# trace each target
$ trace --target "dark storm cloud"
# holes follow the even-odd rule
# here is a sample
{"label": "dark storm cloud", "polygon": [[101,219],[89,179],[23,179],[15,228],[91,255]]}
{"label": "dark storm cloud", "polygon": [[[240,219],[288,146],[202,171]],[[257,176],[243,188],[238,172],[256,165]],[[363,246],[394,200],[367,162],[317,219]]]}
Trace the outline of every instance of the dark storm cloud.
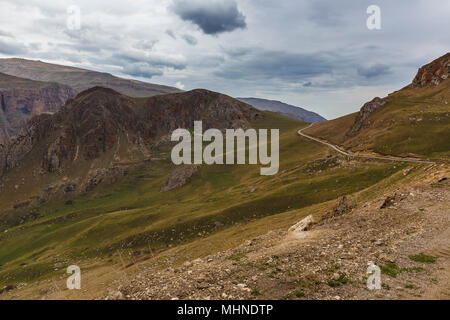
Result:
{"label": "dark storm cloud", "polygon": [[217,0],[203,1],[197,0],[193,1],[181,0],[175,0],[172,7],[172,11],[179,16],[182,20],[189,21],[195,24],[206,34],[215,35],[225,32],[230,32],[236,29],[242,29],[246,27],[245,17],[238,9],[236,2],[233,0]]}
{"label": "dark storm cloud", "polygon": [[369,67],[363,66],[359,66],[357,69],[358,74],[366,78],[374,78],[383,75],[389,74],[391,71],[389,66],[388,65],[380,64],[374,64],[376,65],[368,66]]}

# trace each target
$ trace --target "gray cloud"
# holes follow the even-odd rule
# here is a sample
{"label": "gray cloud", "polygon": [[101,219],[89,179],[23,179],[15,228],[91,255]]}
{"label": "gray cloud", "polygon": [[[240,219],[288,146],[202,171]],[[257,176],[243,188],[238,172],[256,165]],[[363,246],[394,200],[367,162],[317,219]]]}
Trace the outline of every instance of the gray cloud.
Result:
{"label": "gray cloud", "polygon": [[112,56],[104,59],[104,62],[113,65],[121,66],[122,72],[127,75],[138,77],[149,78],[149,79],[155,76],[162,76],[165,69],[182,70],[186,68],[186,63],[176,58],[151,52],[147,52],[138,50],[129,50],[118,53],[112,54]]}
{"label": "gray cloud", "polygon": [[198,42],[196,38],[187,34],[183,35],[182,37],[188,44],[193,45],[195,46]]}
{"label": "gray cloud", "polygon": [[211,0],[207,1],[195,0],[175,0],[172,7],[172,11],[176,14],[183,20],[192,22],[200,28],[205,34],[216,35],[225,32],[230,32],[236,29],[242,29],[246,27],[246,18],[238,9],[236,2],[233,0]]}
{"label": "gray cloud", "polygon": [[391,72],[391,68],[387,65],[383,64],[374,64],[376,65],[366,66],[359,66],[357,69],[358,74],[366,78],[374,78],[382,75],[386,75],[390,73]]}
{"label": "gray cloud", "polygon": [[163,55],[149,53],[147,54],[141,51],[125,51],[120,53],[114,54],[113,53],[112,58],[115,62],[124,63],[130,63],[134,64],[139,63],[145,63],[150,66],[157,67],[166,67],[171,68],[177,70],[182,70],[186,68],[186,64],[183,62],[173,58]]}
{"label": "gray cloud", "polygon": [[14,38],[13,34],[9,32],[7,32],[0,30],[0,37]]}
{"label": "gray cloud", "polygon": [[0,53],[10,55],[16,55],[25,53],[28,51],[27,47],[23,44],[15,41],[7,40],[2,40],[0,37]]}
{"label": "gray cloud", "polygon": [[137,49],[148,50],[152,50],[156,44],[157,44],[158,40],[138,40],[134,47]]}
{"label": "gray cloud", "polygon": [[124,65],[122,70],[124,74],[126,74],[131,76],[147,78],[151,78],[155,76],[159,76],[163,75],[163,73],[160,69],[156,68],[153,67],[148,64],[144,63],[130,63],[132,64],[128,64]]}
{"label": "gray cloud", "polygon": [[[450,41],[450,33],[435,30],[450,30],[450,0],[425,1],[421,0],[395,1],[351,0],[257,0],[150,0],[133,2],[124,7],[120,0],[76,1],[81,10],[81,30],[67,30],[67,7],[75,3],[71,0],[48,1],[30,0],[0,0],[0,17],[0,57],[15,56],[77,66],[118,75],[149,79],[153,82],[170,85],[182,83],[186,90],[199,87],[222,92],[232,96],[259,96],[299,105],[307,105],[329,118],[355,111],[365,102],[376,96],[383,96],[408,84],[417,72],[417,68],[447,52]],[[366,28],[367,6],[377,4],[381,7],[382,30],[372,31]],[[227,32],[247,27],[246,32]]]}
{"label": "gray cloud", "polygon": [[282,51],[270,51],[258,48],[240,50],[240,54],[241,59],[237,60],[230,59],[220,70],[215,72],[217,76],[229,79],[282,79],[290,81],[299,81],[331,72],[334,65],[330,62],[331,58],[324,54],[312,54],[290,53]]}
{"label": "gray cloud", "polygon": [[333,5],[326,1],[320,0],[312,1],[310,6],[307,10],[307,18],[316,25],[319,26],[336,27],[341,26],[345,24],[344,19],[345,7],[342,6],[342,3],[337,3],[336,2],[337,6]]}
{"label": "gray cloud", "polygon": [[175,33],[171,30],[166,30],[166,34],[170,36],[172,39],[176,40],[176,38]]}

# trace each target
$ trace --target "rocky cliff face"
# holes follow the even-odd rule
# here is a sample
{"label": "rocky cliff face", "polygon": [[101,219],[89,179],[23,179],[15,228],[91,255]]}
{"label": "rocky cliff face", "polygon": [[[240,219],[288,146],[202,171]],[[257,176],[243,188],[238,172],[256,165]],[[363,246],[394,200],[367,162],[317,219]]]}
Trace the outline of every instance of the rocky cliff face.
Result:
{"label": "rocky cliff face", "polygon": [[443,56],[420,68],[416,76],[412,82],[409,87],[415,87],[436,86],[449,77],[450,73],[450,53],[448,53]]}
{"label": "rocky cliff face", "polygon": [[360,110],[356,118],[354,123],[350,129],[347,135],[350,136],[356,134],[362,129],[370,125],[370,120],[368,119],[371,114],[387,103],[387,99],[377,97],[375,98],[369,102],[365,103],[361,109]]}
{"label": "rocky cliff face", "polygon": [[40,82],[26,79],[19,78],[0,73],[0,142],[5,141],[8,137],[16,135],[27,121],[33,116],[48,112],[55,112],[61,108],[67,100],[75,96],[75,91],[67,86],[55,83]]}
{"label": "rocky cliff face", "polygon": [[[410,85],[409,85],[402,90],[426,87],[435,87],[441,84],[445,80],[449,78],[450,72],[450,52],[433,61],[419,68],[417,74]],[[347,133],[347,136],[352,136],[358,133],[362,129],[370,125],[369,116],[375,111],[387,103],[388,98],[381,98],[377,97],[363,105],[356,118],[354,123]]]}

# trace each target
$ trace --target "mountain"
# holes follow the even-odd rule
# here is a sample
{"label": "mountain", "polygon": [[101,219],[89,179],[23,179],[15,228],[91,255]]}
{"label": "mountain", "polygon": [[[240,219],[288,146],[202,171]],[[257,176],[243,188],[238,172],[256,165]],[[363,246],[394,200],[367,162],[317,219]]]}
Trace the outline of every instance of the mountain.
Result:
{"label": "mountain", "polygon": [[447,158],[450,154],[450,93],[450,52],[443,56],[421,67],[410,85],[383,98],[377,97],[363,105],[359,112],[336,119],[315,125],[305,131],[305,133],[324,139],[348,149],[355,151],[373,151],[381,154],[401,156],[410,156],[434,158]]}
{"label": "mountain", "polygon": [[28,181],[20,189],[22,194],[27,198],[34,196],[44,201],[52,194],[78,194],[89,191],[101,181],[108,177],[123,173],[126,168],[150,159],[154,148],[170,141],[170,133],[177,128],[192,129],[194,120],[202,119],[204,128],[220,128],[249,127],[249,122],[264,116],[261,112],[246,104],[225,95],[205,90],[200,90],[141,98],[131,98],[108,88],[95,87],[78,94],[74,99],[70,99],[62,109],[54,114],[43,114],[33,117],[18,134],[4,145],[0,145],[0,176],[5,175],[0,193],[11,199],[6,195],[17,190],[17,181]]}
{"label": "mountain", "polygon": [[[215,92],[200,90],[141,98],[131,98],[109,88],[95,87],[78,94],[54,114],[46,113],[31,118],[18,135],[0,147],[0,299],[103,299],[260,299],[374,299],[364,284],[367,274],[367,261],[372,261],[382,270],[384,287],[376,293],[378,298],[413,298],[429,289],[447,288],[445,262],[448,257],[448,164],[435,165],[391,159],[365,158],[341,154],[331,147],[299,134],[308,124],[276,113],[258,110],[245,103]],[[175,166],[170,159],[169,131],[179,127],[192,128],[192,121],[203,119],[204,128],[250,127],[279,130],[279,172],[272,176],[260,176],[260,165],[215,165]],[[360,112],[332,121],[315,124],[309,130],[321,128],[332,140],[362,138],[361,143],[370,143],[372,126],[379,120],[375,116],[384,110],[398,123],[420,101],[425,101],[434,114],[445,107],[446,79],[439,83],[405,89],[407,95],[397,102],[399,110],[395,110],[391,97],[375,99],[364,106]],[[82,290],[65,290],[69,265],[79,265],[83,274]],[[445,128],[445,123],[436,120],[427,126],[435,139],[436,130]],[[400,142],[396,125],[382,134]],[[422,144],[419,134],[408,145]]]}
{"label": "mountain", "polygon": [[260,110],[272,111],[277,113],[282,114],[290,118],[312,123],[326,121],[326,119],[316,113],[306,110],[302,108],[284,103],[279,101],[271,100],[256,98],[236,98],[239,100],[249,104],[256,108]]}
{"label": "mountain", "polygon": [[76,93],[71,87],[57,83],[51,82],[34,81],[0,73],[0,143],[5,140],[10,136],[17,134],[20,129],[32,116],[47,112],[56,112],[69,99],[74,97]]}
{"label": "mountain", "polygon": [[47,63],[40,61],[14,58],[8,59],[0,59],[0,72],[15,76],[39,81],[56,82],[70,86],[78,93],[96,86],[108,87],[120,93],[133,97],[147,97],[153,95],[180,92],[178,88],[148,83],[140,81],[120,78],[107,73],[99,72],[78,68]]}

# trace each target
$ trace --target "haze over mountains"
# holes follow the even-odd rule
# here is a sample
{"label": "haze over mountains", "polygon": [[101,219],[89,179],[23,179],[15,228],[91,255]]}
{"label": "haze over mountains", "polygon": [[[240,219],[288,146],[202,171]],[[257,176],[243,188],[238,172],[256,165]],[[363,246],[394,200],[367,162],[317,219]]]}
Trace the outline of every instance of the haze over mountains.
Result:
{"label": "haze over mountains", "polygon": [[279,101],[263,99],[259,98],[236,98],[239,100],[249,104],[260,110],[265,110],[274,112],[282,114],[291,118],[311,123],[320,122],[326,121],[326,119],[316,113],[306,110],[302,108],[284,103]]}

